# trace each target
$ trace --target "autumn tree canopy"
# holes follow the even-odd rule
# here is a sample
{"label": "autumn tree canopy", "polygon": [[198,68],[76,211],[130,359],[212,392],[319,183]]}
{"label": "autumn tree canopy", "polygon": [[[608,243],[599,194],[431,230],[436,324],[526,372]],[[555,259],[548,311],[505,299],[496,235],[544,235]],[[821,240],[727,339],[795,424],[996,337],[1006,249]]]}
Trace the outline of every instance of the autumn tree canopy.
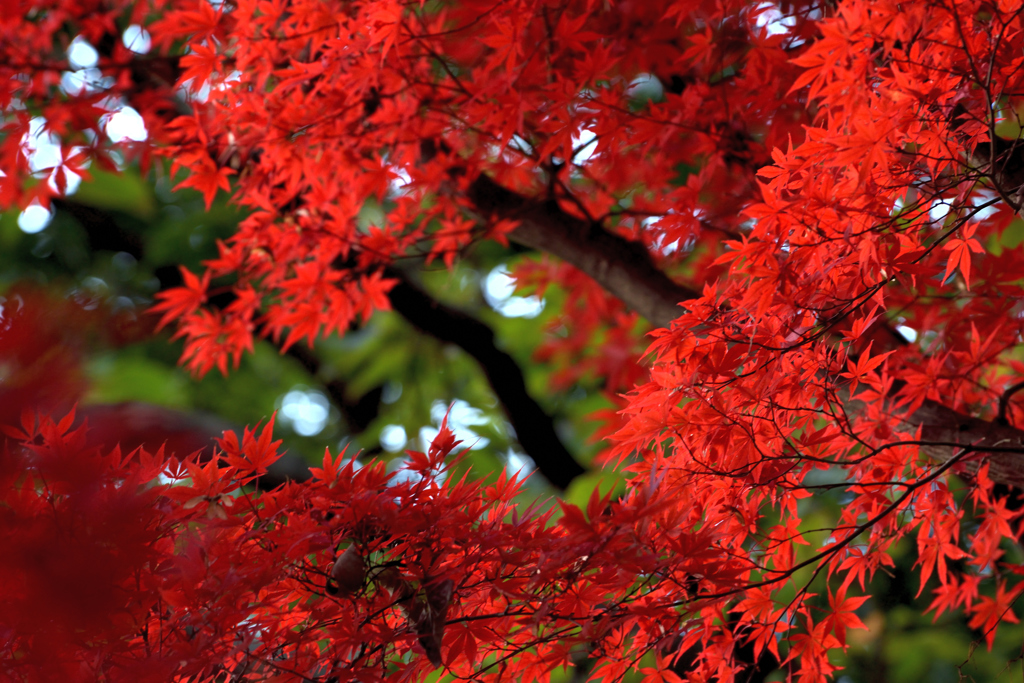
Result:
{"label": "autumn tree canopy", "polygon": [[[22,0],[0,17],[0,207],[49,207],[65,201],[70,180],[141,164],[214,201],[227,195],[245,217],[212,257],[158,293],[152,312],[184,345],[182,361],[194,374],[229,373],[261,338],[314,365],[314,341],[355,332],[379,311],[393,309],[426,333],[461,348],[479,363],[540,475],[562,489],[583,471],[486,325],[419,287],[418,270],[450,268],[493,241],[535,256],[520,260],[513,274],[524,292],[566,292],[534,358],[557,367],[552,389],[595,378],[610,405],[590,416],[602,444],[596,465],[626,473],[625,490],[577,505],[527,506],[519,499],[522,477],[455,474],[461,451],[446,423],[424,453],[409,451],[400,475],[329,449],[308,481],[253,488],[280,455],[269,423],[223,436],[217,458],[96,443],[39,386],[79,391],[45,351],[62,343],[28,305],[5,304],[1,342],[12,359],[3,400],[2,535],[0,630],[4,675],[16,680],[155,680],[421,681],[441,667],[448,680],[544,680],[569,665],[596,681],[756,680],[777,669],[789,681],[833,678],[876,576],[889,570],[900,543],[914,547],[915,588],[930,594],[929,614],[963,613],[979,640],[991,647],[1001,624],[1015,623],[1024,559],[1020,546],[1024,485],[1024,289],[1024,148],[1024,27],[1020,3],[974,1],[709,2],[554,0]],[[126,106],[141,116],[147,135],[114,141],[109,120]],[[807,519],[808,499],[829,494],[842,500],[835,514]],[[40,135],[60,145],[59,160],[42,168],[32,155]],[[72,57],[77,42],[95,49],[96,65],[76,70]],[[31,387],[42,398],[18,400],[17,386]]]}

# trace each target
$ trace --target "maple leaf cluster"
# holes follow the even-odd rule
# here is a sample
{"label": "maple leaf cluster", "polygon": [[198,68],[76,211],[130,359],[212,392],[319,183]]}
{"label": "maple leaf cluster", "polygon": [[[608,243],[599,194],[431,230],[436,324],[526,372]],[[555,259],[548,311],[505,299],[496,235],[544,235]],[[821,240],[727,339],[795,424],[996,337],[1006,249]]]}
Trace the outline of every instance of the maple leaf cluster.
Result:
{"label": "maple leaf cluster", "polygon": [[[17,590],[0,619],[13,674],[57,666],[68,675],[216,677],[346,680],[422,679],[435,665],[475,680],[542,679],[583,652],[597,661],[592,678],[612,682],[653,652],[644,680],[734,680],[744,645],[802,681],[822,680],[837,671],[830,654],[845,648],[870,580],[904,538],[916,543],[921,590],[935,584],[933,611],[961,610],[990,646],[1024,587],[1005,547],[1020,538],[1021,506],[1007,494],[1024,490],[1021,377],[1024,154],[1020,153],[1024,26],[1015,2],[719,2],[463,1],[444,3],[228,0],[112,1],[49,0],[0,19],[1,206],[45,204],[65,190],[67,175],[122,159],[167,157],[172,173],[211,202],[224,191],[248,214],[200,275],[183,271],[183,286],[161,293],[155,309],[185,342],[184,362],[197,373],[228,370],[261,334],[290,345],[346,330],[389,306],[392,263],[415,259],[449,265],[480,240],[514,241],[550,255],[516,271],[523,285],[569,292],[561,312],[537,357],[562,364],[561,386],[597,374],[622,410],[595,416],[610,444],[599,460],[623,466],[630,478],[621,500],[593,499],[585,512],[566,503],[546,514],[516,508],[517,481],[503,477],[494,486],[445,478],[455,438],[444,429],[427,453],[410,456],[411,477],[393,482],[381,468],[327,455],[311,483],[256,494],[244,489],[275,457],[269,429],[222,442],[222,454],[208,460],[83,449],[81,431],[46,417],[8,429],[10,544],[35,563],[4,566]],[[98,46],[100,85],[75,91],[59,85],[73,34]],[[104,117],[127,103],[146,119],[148,141],[118,148],[103,136]],[[800,503],[820,488],[843,489],[848,497],[825,533],[806,530]],[[33,168],[30,138],[40,130],[61,140],[60,167]],[[145,25],[154,52],[137,56],[119,38],[127,24]],[[61,599],[43,595],[35,575],[65,583]],[[93,555],[108,574],[76,573],[79,558]],[[827,595],[816,603],[808,586],[820,575]]]}
{"label": "maple leaf cluster", "polygon": [[560,518],[517,508],[514,499],[523,481],[502,475],[492,484],[447,478],[456,441],[445,424],[426,455],[413,453],[403,477],[386,473],[383,463],[362,466],[344,453],[326,455],[310,481],[260,493],[244,488],[279,457],[270,424],[242,435],[226,434],[217,457],[206,459],[86,447],[87,424],[73,429],[74,412],[57,422],[27,413],[19,425],[5,427],[5,435],[20,447],[6,450],[3,471],[4,553],[0,571],[8,588],[2,601],[2,672],[10,680],[219,680],[225,673],[240,679],[381,680],[422,676],[443,664],[454,674],[499,681],[509,667],[536,676],[570,663],[576,647],[601,647],[605,666],[623,670],[660,645],[679,620],[678,604],[697,600],[691,573],[712,570],[714,578],[701,579],[701,592],[727,591],[743,576],[743,564],[709,543],[708,533],[668,531],[665,501],[637,495],[615,502],[594,494],[586,510],[562,503]]}

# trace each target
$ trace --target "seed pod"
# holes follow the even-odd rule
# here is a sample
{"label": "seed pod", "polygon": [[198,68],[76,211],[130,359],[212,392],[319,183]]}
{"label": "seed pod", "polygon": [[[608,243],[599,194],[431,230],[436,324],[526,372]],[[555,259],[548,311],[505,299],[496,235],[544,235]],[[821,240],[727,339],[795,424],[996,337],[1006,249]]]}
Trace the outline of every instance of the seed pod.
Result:
{"label": "seed pod", "polygon": [[453,596],[454,583],[450,578],[436,583],[426,583],[425,588],[426,600],[424,605],[417,600],[416,604],[418,608],[416,616],[410,610],[410,618],[415,618],[419,643],[423,647],[429,661],[435,668],[443,665],[441,654],[441,649],[446,622],[447,613]]}
{"label": "seed pod", "polygon": [[351,595],[362,587],[365,575],[365,568],[362,557],[355,545],[350,545],[336,560],[330,572],[330,576],[337,584],[337,592],[343,595]]}
{"label": "seed pod", "polygon": [[379,588],[386,589],[393,597],[399,601],[403,609],[406,609],[406,603],[410,597],[414,595],[416,591],[410,583],[403,579],[401,573],[394,567],[385,567],[376,573],[376,575],[371,577],[376,583]]}

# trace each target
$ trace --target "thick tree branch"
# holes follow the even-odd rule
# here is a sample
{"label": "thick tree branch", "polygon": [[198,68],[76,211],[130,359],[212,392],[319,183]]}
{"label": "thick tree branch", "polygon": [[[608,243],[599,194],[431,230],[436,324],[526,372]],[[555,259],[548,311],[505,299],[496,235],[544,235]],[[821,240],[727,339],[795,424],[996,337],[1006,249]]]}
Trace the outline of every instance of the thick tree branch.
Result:
{"label": "thick tree branch", "polygon": [[[480,364],[504,409],[526,454],[532,458],[541,474],[555,487],[564,490],[574,478],[585,472],[563,445],[554,428],[553,421],[527,392],[521,370],[512,358],[494,345],[493,332],[484,324],[466,314],[439,303],[412,285],[398,271],[389,271],[387,276],[399,279],[400,283],[389,295],[393,308],[415,326],[434,337],[462,348]],[[84,228],[93,247],[131,253],[139,259],[143,256],[143,243],[118,228],[112,216],[70,200],[59,200],[58,207],[72,214]],[[328,395],[354,431],[363,431],[376,415],[380,397],[380,387],[354,402],[347,399],[343,381],[322,379]],[[288,352],[314,376],[319,373],[320,361],[313,352],[294,344]],[[160,268],[161,288],[180,285],[180,275],[175,268]]]}
{"label": "thick tree branch", "polygon": [[496,347],[492,330],[484,324],[472,317],[435,300],[410,282],[404,275],[393,269],[387,269],[386,276],[400,281],[388,294],[392,307],[414,326],[433,337],[460,347],[479,363],[503,407],[523,449],[534,461],[539,471],[556,488],[565,489],[573,479],[586,472],[568,451],[558,436],[551,418],[528,393],[522,371],[511,356]]}
{"label": "thick tree branch", "polygon": [[[1009,426],[964,415],[934,401],[927,401],[907,419],[910,425],[921,426],[921,440],[939,443],[954,443],[972,447],[985,453],[984,461],[968,459],[965,463],[968,471],[976,471],[982,462],[989,464],[989,479],[1024,493],[1024,432]],[[921,446],[920,450],[937,462],[945,462],[952,458],[956,449],[948,446]],[[984,451],[986,447],[999,450]]]}
{"label": "thick tree branch", "polygon": [[[588,274],[607,291],[657,326],[668,327],[679,314],[678,302],[698,296],[695,292],[674,282],[655,267],[644,247],[564,212],[556,203],[528,198],[502,187],[485,175],[481,175],[470,185],[469,198],[482,214],[517,220],[521,223],[510,235],[516,241],[559,257]],[[922,428],[921,439],[939,443],[1000,449],[986,452],[992,480],[1024,492],[1024,432],[996,421],[990,422],[959,413],[935,401],[928,400],[906,420],[912,426]],[[941,463],[951,460],[958,448],[946,445],[921,447],[928,456]],[[845,400],[847,411],[855,414],[860,408]],[[978,460],[967,461],[968,469],[977,469]]]}
{"label": "thick tree branch", "polygon": [[485,175],[481,175],[469,186],[469,199],[483,215],[516,220],[520,223],[509,236],[518,243],[554,255],[571,264],[594,279],[611,294],[656,326],[666,327],[681,314],[678,302],[697,297],[695,292],[675,282],[655,266],[647,250],[640,244],[609,232],[599,225],[576,217],[563,211],[555,201],[541,201],[524,197],[501,186]]}

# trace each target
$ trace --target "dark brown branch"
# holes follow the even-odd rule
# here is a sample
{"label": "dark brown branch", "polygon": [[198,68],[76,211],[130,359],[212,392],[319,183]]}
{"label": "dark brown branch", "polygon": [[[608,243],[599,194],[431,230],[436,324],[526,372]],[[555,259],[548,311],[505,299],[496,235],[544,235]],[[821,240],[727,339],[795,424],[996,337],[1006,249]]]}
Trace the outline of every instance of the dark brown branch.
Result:
{"label": "dark brown branch", "polygon": [[[542,475],[558,488],[565,489],[571,480],[585,471],[573,458],[557,436],[552,420],[527,392],[521,370],[512,358],[494,345],[493,333],[486,325],[467,315],[437,302],[407,282],[401,273],[389,271],[388,275],[403,281],[389,294],[393,308],[415,326],[442,341],[453,343],[467,352],[479,363],[502,404],[524,450],[534,461]],[[72,214],[84,227],[91,245],[97,248],[128,252],[140,259],[143,255],[143,243],[118,228],[113,216],[69,200],[60,200],[59,208]],[[326,392],[354,431],[363,431],[377,414],[381,390],[376,389],[356,401],[348,400],[343,381],[320,377]],[[315,378],[319,373],[321,362],[313,352],[294,344],[288,351]],[[174,268],[159,268],[162,289],[180,284],[180,274]]]}
{"label": "dark brown branch", "polygon": [[1002,425],[1009,425],[1007,414],[1009,407],[1009,402],[1012,396],[1024,388],[1024,381],[1016,383],[1005,390],[999,400],[996,422]]}
{"label": "dark brown branch", "polygon": [[519,226],[508,236],[518,243],[553,255],[571,264],[595,280],[611,294],[656,326],[665,327],[683,312],[678,308],[679,302],[697,297],[694,291],[675,282],[655,266],[647,250],[643,245],[607,231],[603,227],[567,213],[556,202],[531,199],[504,188],[485,175],[481,175],[469,186],[469,198],[479,212],[486,216],[519,221]]}
{"label": "dark brown branch", "polygon": [[414,285],[401,273],[393,269],[387,269],[386,276],[400,281],[388,294],[392,307],[414,326],[433,337],[460,347],[479,363],[507,415],[526,454],[533,459],[540,473],[556,488],[565,489],[573,479],[585,472],[562,443],[556,432],[552,419],[528,393],[522,371],[511,356],[495,346],[492,329],[465,313],[437,301]]}
{"label": "dark brown branch", "polygon": [[[921,439],[930,442],[959,444],[963,447],[970,447],[977,452],[984,452],[986,447],[999,448],[999,452],[987,451],[983,461],[969,459],[965,461],[966,470],[974,472],[982,462],[989,464],[989,479],[1024,493],[1024,432],[1013,427],[964,415],[934,401],[925,401],[923,405],[907,419],[912,426],[921,426]],[[920,446],[921,451],[938,462],[948,462],[959,448],[947,446]]]}
{"label": "dark brown branch", "polygon": [[[492,387],[516,433],[519,443],[535,463],[539,471],[553,486],[564,490],[574,478],[585,472],[560,441],[551,418],[527,392],[522,371],[511,356],[495,347],[493,330],[471,316],[439,302],[410,282],[400,270],[388,269],[385,275],[400,281],[388,294],[393,309],[419,330],[441,341],[456,345],[477,361]],[[362,404],[366,396],[356,402],[349,401],[345,393],[344,383],[339,380],[327,380],[321,377],[324,387],[347,421],[361,432],[368,425]],[[314,352],[300,345],[294,345],[286,352],[298,360],[314,376],[319,375],[321,364]],[[371,393],[379,405],[380,391]]]}
{"label": "dark brown branch", "polygon": [[[483,215],[520,220],[520,226],[509,235],[520,243],[555,255],[582,270],[613,295],[657,326],[668,327],[679,314],[678,302],[697,296],[694,292],[674,282],[655,267],[644,247],[566,213],[556,203],[527,198],[502,187],[482,174],[470,186],[469,197]],[[1024,431],[997,422],[990,422],[962,414],[931,400],[926,400],[922,406],[906,420],[910,426],[922,426],[921,439],[968,447],[977,452],[986,446],[1008,450],[1021,449],[1021,454],[1006,451],[985,453],[993,481],[1024,492]],[[946,446],[921,447],[925,453],[940,463],[948,462],[960,447]],[[852,414],[859,412],[861,407],[846,399],[846,410]],[[977,469],[978,460],[970,460],[965,463],[968,470]],[[875,352],[886,350],[876,347]]]}

